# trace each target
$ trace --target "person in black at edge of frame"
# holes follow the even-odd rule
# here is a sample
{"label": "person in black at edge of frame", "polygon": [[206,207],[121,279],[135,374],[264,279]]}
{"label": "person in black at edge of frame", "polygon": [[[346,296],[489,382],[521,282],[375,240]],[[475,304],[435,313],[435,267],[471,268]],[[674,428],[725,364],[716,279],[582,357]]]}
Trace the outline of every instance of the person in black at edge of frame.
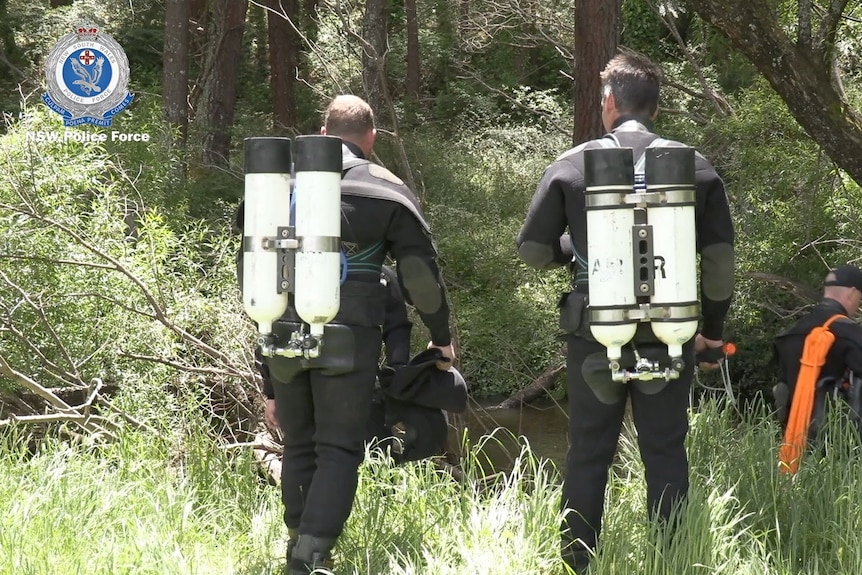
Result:
{"label": "person in black at edge of frame", "polygon": [[[847,399],[854,412],[858,430],[860,410],[860,383],[858,379],[862,374],[862,327],[850,318],[857,314],[862,300],[862,270],[850,264],[831,269],[823,282],[823,296],[819,303],[792,326],[777,336],[774,341],[774,357],[777,364],[778,383],[773,388],[777,417],[782,427],[786,427],[795,388],[800,370],[800,365],[806,338],[813,329],[822,325],[834,315],[848,316],[836,319],[829,327],[835,339],[826,356],[825,361],[819,373],[811,422],[809,426],[809,439],[813,439],[824,419],[826,406],[825,397],[829,392],[836,390]],[[853,372],[853,378],[848,389],[843,389],[847,369]]]}
{"label": "person in black at edge of frame", "polygon": [[[278,357],[265,358],[274,397],[266,401],[267,420],[277,420],[283,433],[284,446],[281,483],[284,518],[289,534],[285,575],[305,575],[316,568],[332,566],[332,551],[352,508],[358,481],[358,468],[363,459],[368,415],[374,393],[382,342],[381,327],[385,316],[386,289],[380,282],[381,267],[388,253],[397,262],[397,279],[407,302],[413,305],[432,336],[428,352],[435,354],[435,368],[447,371],[456,356],[451,340],[447,294],[437,263],[437,250],[414,194],[403,182],[385,168],[369,161],[376,137],[372,110],[363,99],[349,94],[335,97],[326,109],[321,134],[342,138],[342,246],[348,257],[347,279],[341,287],[340,311],[333,321],[326,326],[322,355],[314,359]],[[302,321],[292,306],[272,328],[277,337],[286,338]]]}
{"label": "person in black at edge of frame", "polygon": [[[734,232],[723,182],[703,155],[696,154],[696,244],[700,254],[702,326],[699,333],[684,346],[685,369],[678,380],[635,381],[624,385],[611,380],[605,348],[591,337],[587,312],[588,283],[584,169],[584,150],[603,146],[595,139],[565,152],[545,169],[516,242],[521,260],[534,268],[545,270],[573,263],[573,290],[560,298],[561,327],[567,334],[567,383],[569,403],[569,444],[561,505],[566,514],[561,527],[562,557],[575,572],[587,570],[601,531],[607,476],[616,450],[628,395],[630,400],[646,477],[649,515],[666,521],[688,491],[688,464],[684,441],[688,430],[687,412],[696,352],[723,346],[723,326],[734,289]],[[652,125],[658,111],[661,71],[653,62],[639,55],[623,54],[613,57],[602,73],[602,123],[622,147],[631,147],[635,159],[657,138]],[[667,348],[653,336],[649,323],[641,323],[633,341],[644,356],[668,362]],[[635,365],[632,352],[624,348],[623,367]],[[718,367],[704,362],[703,368]],[[682,146],[673,141],[663,145]],[[564,235],[567,226],[571,236]]]}

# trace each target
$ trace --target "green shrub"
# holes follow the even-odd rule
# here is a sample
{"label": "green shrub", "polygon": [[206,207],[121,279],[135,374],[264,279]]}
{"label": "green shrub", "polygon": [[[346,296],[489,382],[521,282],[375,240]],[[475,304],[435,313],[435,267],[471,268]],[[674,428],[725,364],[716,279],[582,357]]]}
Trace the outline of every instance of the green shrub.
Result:
{"label": "green shrub", "polygon": [[[0,269],[0,305],[7,328],[0,333],[4,358],[16,369],[48,387],[76,385],[98,377],[119,390],[116,400],[133,415],[168,424],[182,415],[184,392],[194,395],[218,386],[228,373],[241,382],[248,365],[250,326],[241,310],[235,278],[235,239],[226,233],[227,221],[211,225],[200,219],[175,218],[159,187],[168,172],[153,168],[144,183],[155,191],[150,199],[140,192],[135,177],[141,165],[159,165],[159,145],[113,153],[101,144],[26,142],[26,131],[60,130],[59,121],[46,111],[35,110],[0,138],[0,223],[4,240]],[[134,161],[122,156],[142,155]]]}

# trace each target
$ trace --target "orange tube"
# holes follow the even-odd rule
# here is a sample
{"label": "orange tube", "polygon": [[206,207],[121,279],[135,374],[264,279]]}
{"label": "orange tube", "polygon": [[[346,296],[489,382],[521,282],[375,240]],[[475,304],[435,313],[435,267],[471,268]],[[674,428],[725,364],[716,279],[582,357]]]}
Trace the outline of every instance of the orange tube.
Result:
{"label": "orange tube", "polygon": [[833,321],[846,316],[836,314],[827,320],[823,326],[816,327],[806,337],[802,356],[800,360],[801,367],[797,379],[784,439],[779,451],[780,472],[794,474],[798,471],[799,464],[807,442],[808,431],[814,403],[816,383],[829,351],[835,339],[834,335],[828,328]]}

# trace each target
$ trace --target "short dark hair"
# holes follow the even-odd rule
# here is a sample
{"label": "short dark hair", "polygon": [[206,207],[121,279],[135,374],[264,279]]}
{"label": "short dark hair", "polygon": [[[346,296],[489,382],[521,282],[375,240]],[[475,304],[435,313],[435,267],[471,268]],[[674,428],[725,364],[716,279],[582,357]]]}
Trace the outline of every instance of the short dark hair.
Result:
{"label": "short dark hair", "polygon": [[662,73],[660,67],[644,56],[634,53],[621,53],[610,60],[601,74],[603,95],[613,94],[617,109],[622,113],[652,115],[657,110],[658,106]]}
{"label": "short dark hair", "polygon": [[339,95],[332,100],[324,114],[324,126],[328,135],[347,137],[361,137],[374,129],[374,117],[372,109],[363,99],[353,95]]}

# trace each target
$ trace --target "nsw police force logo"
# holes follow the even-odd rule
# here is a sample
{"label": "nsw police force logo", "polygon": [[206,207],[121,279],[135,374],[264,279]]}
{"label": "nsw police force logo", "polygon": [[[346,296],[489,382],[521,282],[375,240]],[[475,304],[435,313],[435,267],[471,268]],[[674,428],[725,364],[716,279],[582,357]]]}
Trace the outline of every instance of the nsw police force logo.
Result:
{"label": "nsw police force logo", "polygon": [[98,27],[89,21],[75,27],[74,32],[63,37],[50,52],[46,62],[47,93],[41,98],[50,108],[62,116],[65,126],[75,126],[88,123],[100,126],[111,126],[113,116],[127,107],[134,97],[127,89],[129,78],[129,65],[127,57],[120,45],[110,36],[100,31]]}

